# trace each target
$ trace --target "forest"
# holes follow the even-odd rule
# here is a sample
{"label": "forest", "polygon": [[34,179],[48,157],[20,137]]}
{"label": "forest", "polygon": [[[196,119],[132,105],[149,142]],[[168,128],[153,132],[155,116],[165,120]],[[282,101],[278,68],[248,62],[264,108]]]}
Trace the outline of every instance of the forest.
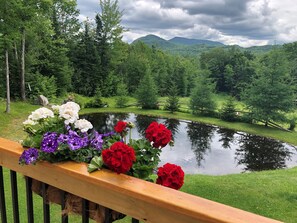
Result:
{"label": "forest", "polygon": [[[75,0],[0,0],[0,57],[1,61],[0,72],[0,97],[7,101],[8,106],[11,100],[33,101],[39,95],[44,95],[50,99],[63,96],[70,92],[90,97],[98,96],[109,97],[119,95],[136,97],[143,108],[157,108],[157,97],[169,96],[167,108],[173,112],[178,110],[178,101],[180,97],[190,97],[189,107],[193,113],[211,115],[216,111],[216,106],[212,98],[214,94],[222,94],[230,96],[221,112],[226,119],[232,120],[232,114],[235,114],[234,101],[243,101],[254,118],[264,121],[267,125],[269,121],[286,121],[286,113],[292,111],[296,108],[297,48],[297,42],[289,43],[272,48],[269,52],[255,54],[249,50],[241,49],[237,47],[214,47],[198,55],[192,54],[186,57],[163,51],[155,46],[150,46],[140,41],[129,44],[122,41],[123,34],[127,29],[120,24],[124,12],[119,8],[117,0],[100,0],[96,16],[80,23],[78,19],[79,11]],[[142,101],[144,94],[149,101]]]}

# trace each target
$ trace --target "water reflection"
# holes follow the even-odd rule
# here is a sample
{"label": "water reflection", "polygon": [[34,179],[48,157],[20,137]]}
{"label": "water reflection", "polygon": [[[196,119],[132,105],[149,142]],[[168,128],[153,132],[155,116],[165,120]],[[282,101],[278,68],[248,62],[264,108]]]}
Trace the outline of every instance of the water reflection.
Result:
{"label": "water reflection", "polygon": [[197,165],[199,168],[202,164],[203,159],[204,161],[204,156],[208,150],[212,149],[211,148],[210,144],[212,141],[213,136],[215,128],[213,126],[203,125],[197,125],[197,123],[191,122],[187,124],[187,133],[191,143],[191,148],[194,153],[196,157]]}
{"label": "water reflection", "polygon": [[179,130],[179,126],[180,124],[179,120],[175,119],[166,119],[164,122],[165,126],[170,130],[171,130],[172,134],[172,138],[175,142],[175,137],[177,133],[178,135]]}
{"label": "water reflection", "polygon": [[278,141],[258,136],[247,134],[240,136],[238,141],[240,145],[240,147],[236,149],[236,158],[239,164],[245,164],[244,170],[253,171],[267,170],[285,168],[286,166],[286,160],[290,160],[293,153],[282,143]]}
{"label": "water reflection", "polygon": [[222,147],[226,149],[231,148],[230,142],[231,144],[234,140],[234,137],[235,131],[229,129],[219,128],[217,131],[217,132],[220,136],[219,142],[222,142]]}
{"label": "water reflection", "polygon": [[136,126],[132,132],[132,138],[140,138],[145,136],[145,130],[152,121],[160,122],[166,125],[172,132],[175,143],[174,147],[164,147],[161,154],[161,161],[160,165],[169,162],[182,166],[185,172],[194,174],[199,173],[213,175],[217,175],[233,173],[238,173],[246,171],[254,171],[292,167],[297,165],[297,152],[295,148],[281,142],[267,138],[252,135],[248,134],[235,132],[235,131],[192,122],[187,122],[171,119],[164,119],[140,115],[128,114],[109,114],[99,113],[86,115],[83,117],[90,120],[96,129],[100,132],[107,132],[112,131],[117,121],[124,120],[133,122]]}
{"label": "water reflection", "polygon": [[134,125],[135,123],[137,130],[139,133],[141,137],[145,137],[145,131],[151,122],[156,121],[157,121],[157,118],[148,116],[138,115],[137,115],[135,119]]}

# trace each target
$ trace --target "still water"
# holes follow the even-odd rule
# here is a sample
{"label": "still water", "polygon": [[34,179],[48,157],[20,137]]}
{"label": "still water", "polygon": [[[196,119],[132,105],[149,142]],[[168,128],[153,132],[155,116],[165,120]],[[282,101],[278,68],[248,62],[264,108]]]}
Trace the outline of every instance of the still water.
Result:
{"label": "still water", "polygon": [[160,166],[168,162],[180,165],[187,174],[196,174],[219,175],[252,171],[286,168],[292,167],[297,165],[297,149],[294,147],[276,140],[231,130],[203,124],[172,119],[167,119],[131,114],[117,114],[96,113],[82,116],[90,121],[100,133],[111,132],[118,120],[130,121],[134,123],[136,127],[132,130],[132,138],[136,139],[144,137],[145,130],[152,121],[156,121],[164,124],[172,131],[175,144],[173,147],[166,146],[162,149]]}

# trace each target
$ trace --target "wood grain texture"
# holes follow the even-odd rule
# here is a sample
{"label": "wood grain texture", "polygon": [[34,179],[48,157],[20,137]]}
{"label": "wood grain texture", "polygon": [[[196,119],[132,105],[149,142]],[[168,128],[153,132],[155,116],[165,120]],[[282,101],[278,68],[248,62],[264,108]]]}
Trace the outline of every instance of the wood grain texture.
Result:
{"label": "wood grain texture", "polygon": [[68,162],[51,164],[47,162],[40,162],[36,165],[22,166],[18,164],[19,157],[23,151],[23,147],[18,143],[0,138],[0,165],[18,172],[84,198],[115,210],[138,219],[154,223],[253,223],[279,223],[280,221],[274,220],[205,199],[148,182],[122,174],[117,174],[108,170],[96,171],[92,173],[87,173],[87,165],[83,163]]}

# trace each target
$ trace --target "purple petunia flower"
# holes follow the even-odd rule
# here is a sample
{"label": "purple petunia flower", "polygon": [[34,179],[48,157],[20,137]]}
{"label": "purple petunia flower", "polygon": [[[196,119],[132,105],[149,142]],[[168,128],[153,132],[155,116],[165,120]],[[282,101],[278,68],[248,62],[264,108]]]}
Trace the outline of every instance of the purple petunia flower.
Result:
{"label": "purple petunia flower", "polygon": [[52,153],[56,151],[58,147],[58,134],[55,132],[46,132],[48,133],[44,134],[43,139],[41,143],[41,151],[48,153]]}
{"label": "purple petunia flower", "polygon": [[65,134],[60,134],[57,140],[59,144],[63,143],[67,143],[67,142],[69,139],[69,135]]}
{"label": "purple petunia flower", "polygon": [[19,163],[22,164],[27,164],[25,165],[33,164],[37,161],[38,155],[38,150],[35,148],[30,148],[28,149],[23,151],[23,152],[19,159]]}
{"label": "purple petunia flower", "polygon": [[89,142],[88,137],[86,134],[84,137],[80,137],[75,131],[71,130],[70,129],[68,136],[69,137],[67,141],[68,145],[71,150],[76,150],[87,146]]}
{"label": "purple petunia flower", "polygon": [[101,135],[104,137],[108,137],[116,134],[114,133],[116,132],[111,131],[111,132],[103,134]]}
{"label": "purple petunia flower", "polygon": [[103,134],[99,134],[96,130],[94,133],[94,138],[90,141],[90,145],[94,148],[98,150],[101,150],[102,149],[103,141]]}

